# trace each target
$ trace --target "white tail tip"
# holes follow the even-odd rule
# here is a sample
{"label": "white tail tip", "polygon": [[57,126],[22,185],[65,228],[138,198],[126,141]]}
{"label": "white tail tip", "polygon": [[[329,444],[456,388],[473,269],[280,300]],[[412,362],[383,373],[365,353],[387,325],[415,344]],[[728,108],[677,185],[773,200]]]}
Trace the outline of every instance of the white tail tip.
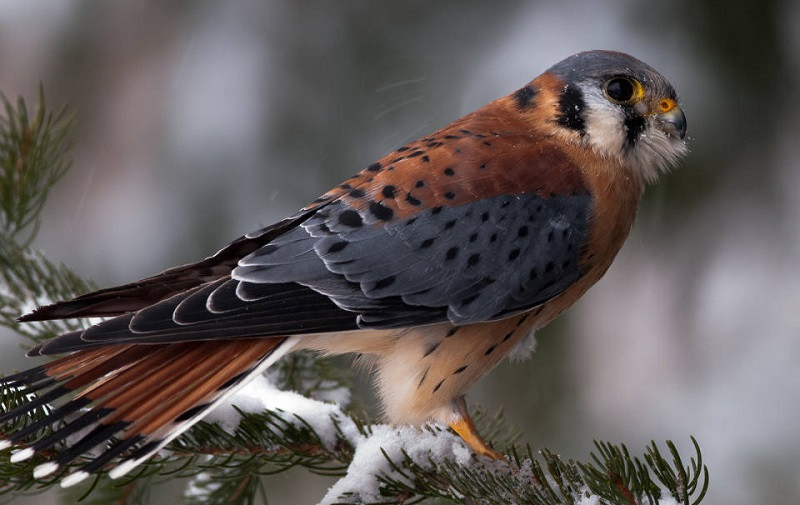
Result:
{"label": "white tail tip", "polygon": [[87,472],[83,471],[78,471],[69,475],[61,480],[60,485],[63,488],[67,488],[77,484],[81,482],[91,475]]}
{"label": "white tail tip", "polygon": [[140,462],[140,460],[126,460],[120,464],[109,471],[109,478],[116,479],[122,477],[136,467]]}
{"label": "white tail tip", "polygon": [[48,462],[39,465],[33,469],[33,477],[38,479],[44,477],[53,473],[59,468],[59,465],[53,462]]}
{"label": "white tail tip", "polygon": [[6,440],[0,440],[0,451],[7,449],[13,445],[10,441]]}
{"label": "white tail tip", "polygon": [[35,451],[31,448],[24,448],[13,453],[10,458],[10,462],[15,463],[23,461],[28,459],[32,457]]}

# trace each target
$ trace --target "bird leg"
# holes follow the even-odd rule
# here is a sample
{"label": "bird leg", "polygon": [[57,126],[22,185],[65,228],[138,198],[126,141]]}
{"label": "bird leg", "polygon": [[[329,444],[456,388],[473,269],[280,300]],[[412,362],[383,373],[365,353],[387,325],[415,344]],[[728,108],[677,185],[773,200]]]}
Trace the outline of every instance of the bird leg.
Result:
{"label": "bird leg", "polygon": [[494,459],[504,459],[503,455],[491,448],[488,444],[480,435],[468,412],[464,396],[462,396],[454,401],[454,419],[449,422],[449,427],[455,431],[476,453]]}

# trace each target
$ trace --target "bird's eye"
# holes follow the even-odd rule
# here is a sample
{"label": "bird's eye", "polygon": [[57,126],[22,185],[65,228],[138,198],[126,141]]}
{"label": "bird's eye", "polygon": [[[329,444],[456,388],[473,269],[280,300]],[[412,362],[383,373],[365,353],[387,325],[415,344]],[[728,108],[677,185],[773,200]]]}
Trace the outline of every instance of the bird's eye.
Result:
{"label": "bird's eye", "polygon": [[624,77],[614,77],[605,84],[605,94],[613,101],[620,104],[630,104],[642,93],[641,86],[638,82],[632,80]]}

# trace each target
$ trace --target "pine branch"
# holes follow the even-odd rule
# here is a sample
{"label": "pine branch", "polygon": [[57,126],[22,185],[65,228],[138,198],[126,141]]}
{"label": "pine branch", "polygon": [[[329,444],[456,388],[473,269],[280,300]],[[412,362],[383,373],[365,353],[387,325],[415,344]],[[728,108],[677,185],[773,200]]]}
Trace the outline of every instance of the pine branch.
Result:
{"label": "pine branch", "polygon": [[[263,477],[299,466],[321,475],[342,476],[321,503],[414,503],[427,500],[450,503],[617,504],[655,504],[669,497],[683,505],[699,505],[708,488],[708,473],[694,438],[695,454],[686,465],[673,444],[668,440],[666,457],[653,442],[642,457],[632,457],[625,446],[598,442],[587,463],[565,461],[546,449],[534,454],[530,447],[522,449],[514,445],[518,436],[503,424],[501,414],[487,420],[479,411],[474,416],[484,434],[497,440],[499,435],[511,433],[498,446],[507,447],[508,460],[498,462],[476,457],[455,434],[440,425],[420,429],[373,424],[344,410],[349,401],[350,379],[342,367],[307,353],[296,353],[279,363],[267,378],[262,378],[232,398],[231,405],[223,406],[129,476],[112,482],[104,473],[65,495],[67,502],[135,504],[149,503],[152,486],[176,479],[188,479],[184,498],[187,503],[209,505],[251,504],[268,500]],[[14,318],[39,304],[74,296],[92,287],[62,265],[55,265],[28,246],[36,234],[48,192],[67,170],[69,117],[63,110],[55,115],[47,112],[41,90],[36,113],[30,117],[22,99],[14,106],[0,94],[6,114],[0,120],[0,324],[12,328],[29,342],[38,342],[56,334],[85,325],[87,321],[39,323],[20,327]],[[20,463],[9,463],[9,450],[0,452],[0,494],[34,494],[55,485],[64,474],[87,462],[81,459],[59,473],[37,481],[32,476],[32,469],[64,448],[59,446]],[[35,409],[25,418],[0,425],[0,436],[46,418],[50,406]],[[0,392],[0,413],[31,399],[35,393],[5,389]],[[39,433],[44,436],[59,426],[47,426]]]}

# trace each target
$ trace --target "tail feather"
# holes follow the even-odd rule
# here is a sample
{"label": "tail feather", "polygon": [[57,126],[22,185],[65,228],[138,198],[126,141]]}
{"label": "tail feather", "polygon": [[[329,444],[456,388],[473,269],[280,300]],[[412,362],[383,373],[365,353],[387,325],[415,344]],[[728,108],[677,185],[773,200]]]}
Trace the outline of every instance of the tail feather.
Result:
{"label": "tail feather", "polygon": [[[2,445],[17,444],[59,421],[67,421],[64,425],[16,453],[20,461],[65,440],[71,445],[52,460],[36,468],[35,475],[41,476],[51,473],[85,455],[94,448],[103,444],[108,446],[79,470],[63,481],[61,485],[71,485],[102,469],[117,456],[127,454],[125,462],[113,472],[118,476],[144,461],[200,419],[229,395],[255,375],[262,372],[291,348],[286,338],[231,340],[152,345],[122,345],[73,353],[49,364],[0,380],[0,390],[12,388],[27,392],[31,388],[45,390],[39,397],[14,410],[0,415],[0,420],[20,418],[33,409],[55,401],[61,402],[44,418],[0,440]],[[75,441],[67,440],[83,430],[89,430]]]}

